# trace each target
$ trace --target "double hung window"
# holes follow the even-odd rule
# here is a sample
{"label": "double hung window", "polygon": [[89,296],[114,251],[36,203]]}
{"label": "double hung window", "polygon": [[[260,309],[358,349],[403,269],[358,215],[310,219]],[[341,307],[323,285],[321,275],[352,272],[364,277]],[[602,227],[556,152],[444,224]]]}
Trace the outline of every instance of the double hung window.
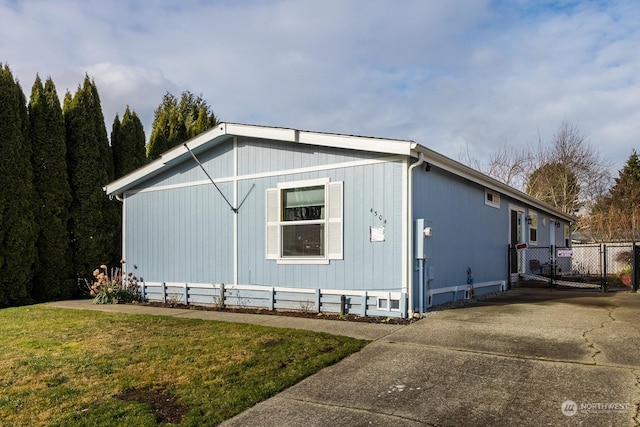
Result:
{"label": "double hung window", "polygon": [[343,205],[342,182],[330,182],[326,179],[277,184],[278,188],[267,189],[267,220],[266,255],[267,259],[275,259],[282,263],[328,263],[330,259],[342,259],[342,211]]}
{"label": "double hung window", "polygon": [[282,257],[294,257],[325,256],[325,185],[284,189],[281,193],[282,197]]}

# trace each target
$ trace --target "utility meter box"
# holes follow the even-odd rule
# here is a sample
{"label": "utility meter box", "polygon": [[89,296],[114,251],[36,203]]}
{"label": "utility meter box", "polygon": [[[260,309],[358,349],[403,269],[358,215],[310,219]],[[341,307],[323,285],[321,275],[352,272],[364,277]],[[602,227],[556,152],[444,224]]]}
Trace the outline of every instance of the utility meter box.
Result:
{"label": "utility meter box", "polygon": [[416,219],[414,230],[415,230],[415,235],[414,239],[415,245],[415,258],[424,260],[426,258],[425,243],[425,235],[424,231],[425,227],[425,219]]}
{"label": "utility meter box", "polygon": [[431,258],[431,241],[433,232],[430,220],[422,219],[415,219],[414,236],[414,258],[422,260],[429,259]]}

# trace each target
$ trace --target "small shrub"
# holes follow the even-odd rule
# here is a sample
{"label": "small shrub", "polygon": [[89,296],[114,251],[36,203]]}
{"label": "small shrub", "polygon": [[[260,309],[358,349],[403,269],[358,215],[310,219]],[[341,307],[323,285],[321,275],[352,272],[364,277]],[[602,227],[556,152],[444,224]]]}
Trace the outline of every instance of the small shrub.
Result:
{"label": "small shrub", "polygon": [[305,300],[304,303],[302,300],[300,303],[300,308],[301,312],[306,313],[310,313],[314,311],[315,311],[315,303],[309,300]]}
{"label": "small shrub", "polygon": [[102,265],[93,272],[94,279],[93,283],[85,279],[85,283],[89,293],[94,299],[94,304],[110,304],[138,302],[142,301],[142,296],[138,289],[138,279],[132,273],[128,273],[125,278],[121,268],[112,268],[110,273],[106,265]]}
{"label": "small shrub", "polygon": [[180,305],[182,305],[182,301],[183,295],[177,294],[168,294],[167,297],[166,301],[166,305],[170,307],[176,307]]}

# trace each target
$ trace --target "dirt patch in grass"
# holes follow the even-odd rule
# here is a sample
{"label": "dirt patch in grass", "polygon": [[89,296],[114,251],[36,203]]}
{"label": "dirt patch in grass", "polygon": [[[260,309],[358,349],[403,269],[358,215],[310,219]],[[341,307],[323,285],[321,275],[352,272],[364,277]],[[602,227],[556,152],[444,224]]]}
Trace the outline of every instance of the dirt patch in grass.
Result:
{"label": "dirt patch in grass", "polygon": [[126,389],[114,397],[123,401],[135,402],[149,405],[154,414],[157,423],[180,424],[184,415],[189,411],[189,408],[176,400],[172,395],[162,388],[154,388],[150,386],[135,388]]}

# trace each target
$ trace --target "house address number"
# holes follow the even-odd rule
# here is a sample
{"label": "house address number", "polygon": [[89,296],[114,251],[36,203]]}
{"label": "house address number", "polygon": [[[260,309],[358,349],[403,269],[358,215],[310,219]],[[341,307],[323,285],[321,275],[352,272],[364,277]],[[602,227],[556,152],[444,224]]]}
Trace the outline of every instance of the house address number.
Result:
{"label": "house address number", "polygon": [[381,213],[373,208],[371,208],[370,211],[371,214],[385,225],[387,224],[387,220],[382,213]]}

